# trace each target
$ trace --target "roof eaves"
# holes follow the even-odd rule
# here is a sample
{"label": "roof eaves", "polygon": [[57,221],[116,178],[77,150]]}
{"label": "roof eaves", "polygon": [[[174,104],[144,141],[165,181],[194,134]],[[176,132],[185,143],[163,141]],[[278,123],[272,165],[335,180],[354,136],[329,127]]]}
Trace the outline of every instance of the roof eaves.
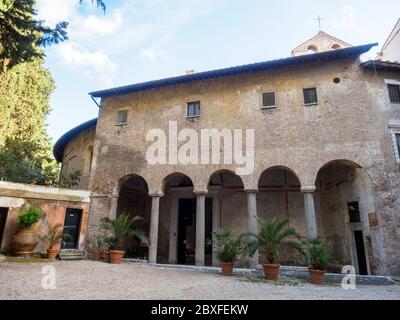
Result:
{"label": "roof eaves", "polygon": [[135,92],[143,91],[162,87],[192,82],[218,78],[245,73],[256,72],[270,70],[302,64],[311,63],[319,61],[327,61],[347,58],[359,56],[364,53],[369,51],[373,47],[379,45],[376,43],[340,49],[307,55],[298,56],[245,65],[227,68],[208,71],[187,75],[179,76],[130,85],[92,92],[88,94],[95,98],[103,98]]}
{"label": "roof eaves", "polygon": [[97,118],[94,118],[75,127],[67,132],[58,139],[53,148],[53,154],[55,158],[58,162],[62,162],[62,161],[64,150],[68,143],[75,137],[79,134],[91,128],[96,126],[97,122]]}

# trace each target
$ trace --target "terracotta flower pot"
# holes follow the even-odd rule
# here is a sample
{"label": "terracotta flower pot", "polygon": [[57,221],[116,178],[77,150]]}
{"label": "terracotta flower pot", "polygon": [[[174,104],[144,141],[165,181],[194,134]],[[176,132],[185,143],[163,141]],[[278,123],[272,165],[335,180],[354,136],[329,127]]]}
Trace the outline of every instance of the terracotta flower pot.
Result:
{"label": "terracotta flower pot", "polygon": [[108,251],[104,251],[103,254],[103,258],[105,262],[109,263],[110,261],[110,252]]}
{"label": "terracotta flower pot", "polygon": [[101,260],[103,253],[101,250],[93,250],[92,253],[92,259],[96,261],[97,261]]}
{"label": "terracotta flower pot", "polygon": [[39,241],[37,233],[37,227],[38,226],[34,225],[29,228],[19,230],[12,240],[12,247],[13,251],[16,256],[21,256],[28,255],[32,254]]}
{"label": "terracotta flower pot", "polygon": [[326,271],[317,270],[311,269],[309,269],[309,279],[310,283],[318,285],[323,285],[324,283],[324,276]]}
{"label": "terracotta flower pot", "polygon": [[224,276],[231,276],[233,275],[233,271],[234,263],[230,262],[222,262],[220,263],[221,267],[222,273]]}
{"label": "terracotta flower pot", "polygon": [[277,280],[278,278],[280,265],[278,264],[262,264],[263,269],[265,277],[268,280]]}
{"label": "terracotta flower pot", "polygon": [[110,263],[115,264],[120,264],[124,255],[124,251],[112,250],[109,251],[110,255]]}
{"label": "terracotta flower pot", "polygon": [[54,260],[56,257],[58,253],[58,249],[54,248],[50,248],[52,249],[47,249],[47,259],[52,260]]}

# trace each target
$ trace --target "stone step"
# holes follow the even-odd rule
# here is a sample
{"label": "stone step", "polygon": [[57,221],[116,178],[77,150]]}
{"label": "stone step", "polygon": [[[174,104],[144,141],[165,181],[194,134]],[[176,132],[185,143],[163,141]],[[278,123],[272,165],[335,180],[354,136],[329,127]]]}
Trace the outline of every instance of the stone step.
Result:
{"label": "stone step", "polygon": [[60,260],[65,261],[73,261],[84,260],[89,259],[86,256],[82,255],[68,255],[66,256],[59,256]]}
{"label": "stone step", "polygon": [[87,258],[83,252],[76,249],[62,249],[64,250],[60,250],[59,256],[60,260],[83,260],[87,259]]}

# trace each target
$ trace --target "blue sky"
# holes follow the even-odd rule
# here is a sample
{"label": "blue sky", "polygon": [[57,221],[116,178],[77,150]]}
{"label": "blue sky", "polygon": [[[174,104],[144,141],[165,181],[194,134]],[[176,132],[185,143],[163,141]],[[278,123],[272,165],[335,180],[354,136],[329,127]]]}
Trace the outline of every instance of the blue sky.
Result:
{"label": "blue sky", "polygon": [[[78,124],[97,116],[98,108],[89,97],[88,92],[106,88],[183,74],[188,70],[202,71],[290,56],[291,49],[318,33],[317,15],[323,17],[322,30],[354,45],[376,42],[383,44],[400,15],[400,0],[367,1],[363,0],[336,0],[332,1],[310,0],[157,0],[106,0],[107,10],[105,15],[87,0],[84,6],[78,5],[78,0],[36,0],[39,17],[52,26],[57,22],[64,20],[69,22],[69,41],[47,49],[46,64],[51,71],[57,86],[51,100],[52,111],[48,119],[48,132],[54,142],[64,133]],[[368,54],[368,58],[375,58],[376,49]]]}

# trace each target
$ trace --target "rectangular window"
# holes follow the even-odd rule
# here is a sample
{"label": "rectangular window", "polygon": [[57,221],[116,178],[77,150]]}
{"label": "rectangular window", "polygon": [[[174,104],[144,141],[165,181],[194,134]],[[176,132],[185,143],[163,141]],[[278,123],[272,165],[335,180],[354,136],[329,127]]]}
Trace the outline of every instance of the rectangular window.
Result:
{"label": "rectangular window", "polygon": [[316,88],[305,88],[307,89],[303,89],[304,100],[304,104],[307,105],[316,104],[318,103],[317,92]]}
{"label": "rectangular window", "polygon": [[195,101],[197,102],[191,102],[187,103],[187,117],[189,118],[200,117],[200,101]]}
{"label": "rectangular window", "polygon": [[276,107],[276,101],[275,92],[264,92],[266,93],[262,93],[262,107],[265,108],[269,108]]}
{"label": "rectangular window", "polygon": [[400,103],[400,85],[388,84],[388,88],[390,100],[393,103]]}
{"label": "rectangular window", "polygon": [[348,203],[348,207],[349,217],[350,223],[357,223],[361,222],[361,219],[359,207],[359,203],[357,202],[350,202],[352,203]]}
{"label": "rectangular window", "polygon": [[125,110],[123,111],[118,111],[117,116],[117,121],[116,121],[118,125],[124,124],[128,124],[127,123],[128,112]]}

